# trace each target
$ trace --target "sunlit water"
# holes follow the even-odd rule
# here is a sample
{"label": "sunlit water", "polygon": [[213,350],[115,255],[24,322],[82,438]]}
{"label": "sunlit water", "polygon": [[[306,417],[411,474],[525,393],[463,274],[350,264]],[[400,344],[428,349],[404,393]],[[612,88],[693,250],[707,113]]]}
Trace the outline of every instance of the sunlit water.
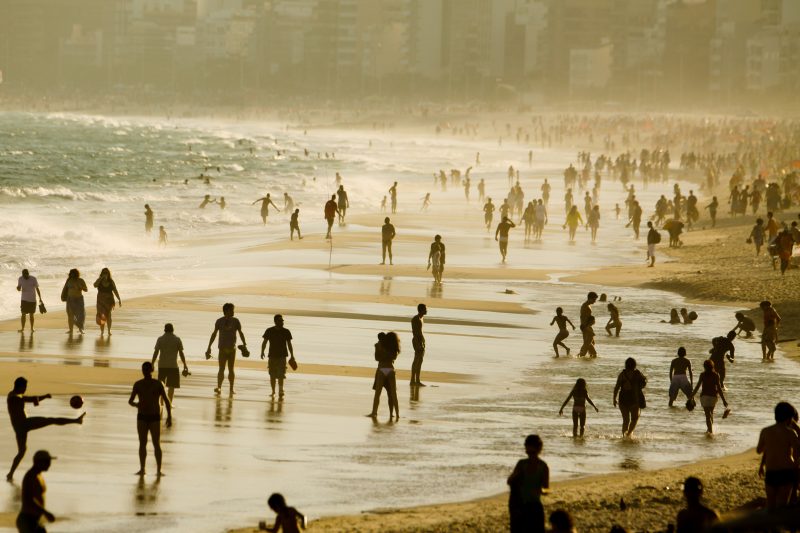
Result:
{"label": "sunlit water", "polygon": [[[374,211],[393,178],[401,182],[401,210],[415,211],[433,170],[466,167],[479,149],[484,164],[472,171],[473,185],[483,176],[495,201],[505,195],[507,165],[520,165],[526,197],[536,196],[544,176],[552,180],[551,221],[543,243],[523,245],[519,234],[512,238],[509,268],[543,268],[559,274],[601,265],[644,262],[642,246],[631,245],[630,231],[614,220],[611,207],[624,199],[619,185],[606,178],[601,196],[603,216],[600,244],[591,247],[582,231],[577,245],[568,245],[559,225],[563,222],[561,169],[574,158],[574,151],[535,151],[535,166],[527,167],[525,146],[498,147],[471,141],[373,133],[284,131],[280,125],[117,119],[55,115],[0,114],[0,230],[4,316],[15,316],[18,299],[12,288],[23,264],[37,274],[53,307],[66,269],[78,265],[89,280],[101,266],[111,266],[124,297],[269,279],[303,290],[416,296],[429,302],[427,370],[474,374],[477,382],[425,388],[417,399],[401,384],[401,422],[374,424],[364,416],[372,395],[366,379],[291,375],[284,404],[266,402],[266,373],[240,369],[237,400],[212,399],[213,370],[197,367],[178,394],[175,427],[164,434],[166,477],[158,484],[149,476],[141,486],[131,474],[137,469],[133,410],[126,405],[128,390],[86,398],[90,416],[83,428],[52,428],[31,434],[30,449],[46,446],[61,457],[47,477],[49,498],[57,513],[69,519],[58,524],[59,531],[221,531],[227,526],[252,523],[265,513],[265,496],[277,490],[310,516],[465,499],[500,492],[528,433],[538,432],[545,440],[545,455],[555,479],[625,469],[646,469],[738,452],[754,445],[759,428],[769,423],[774,402],[796,396],[796,365],[779,357],[774,364],[762,365],[757,342],[737,340],[737,363],[729,366],[727,382],[734,415],[718,424],[713,438],[706,437],[702,412],[667,407],[668,368],[678,346],[686,346],[698,373],[710,338],[731,329],[733,308],[691,305],[701,317],[693,326],[661,324],[670,308],[687,305],[680,297],[658,291],[593,287],[558,282],[504,282],[494,241],[483,233],[479,208],[455,202],[464,196],[460,188],[433,197],[455,214],[453,224],[430,230],[447,235],[449,265],[498,267],[498,281],[447,281],[439,294],[427,280],[348,276],[285,268],[292,263],[322,263],[322,251],[300,250],[288,257],[239,250],[286,237],[284,214],[273,217],[265,230],[251,201],[269,189],[277,200],[286,189],[299,201],[306,234],[322,231],[321,205],[333,188],[333,173],[342,172],[355,211]],[[302,301],[254,296],[237,296],[237,306],[264,309],[266,314],[239,313],[251,344],[260,336],[273,309],[285,312],[301,362],[369,366],[376,331],[401,330],[404,346],[398,366],[408,368],[411,356],[408,320],[414,311],[398,305]],[[149,354],[161,322],[175,321],[191,362],[201,359],[215,313],[155,311],[120,315],[111,344],[89,335],[69,342],[60,332],[41,332],[34,338],[0,334],[2,351],[19,351],[21,360],[39,360],[38,354],[65,354],[67,364],[133,366]],[[605,338],[606,311],[597,303],[598,360],[553,359],[550,344],[556,328],[548,326],[557,304],[576,322],[578,307],[589,289],[622,297],[623,333],[620,339]],[[620,414],[611,405],[612,386],[626,356],[634,356],[649,379],[648,404],[633,440],[620,439]],[[570,419],[556,414],[576,378],[584,377],[600,413],[589,412],[585,440],[572,440]],[[511,314],[436,308],[436,297],[519,302],[537,314]],[[150,203],[176,243],[163,251],[143,235],[142,204]],[[424,263],[426,251],[401,244],[397,263]],[[194,181],[205,163],[224,169],[209,188]],[[226,196],[229,208],[196,209],[205,193]],[[334,253],[334,263],[365,263],[363,251]],[[65,402],[56,399],[37,408],[37,415],[64,414]],[[15,487],[5,485],[0,492],[5,510],[17,508]],[[303,146],[314,152],[336,152],[336,162],[304,158]],[[647,208],[666,186],[638,193]],[[458,249],[466,240],[484,250],[478,257]],[[14,441],[4,438],[0,450],[10,461]],[[369,321],[343,317],[352,312],[375,316]],[[274,158],[275,138],[288,155]],[[206,304],[221,305],[227,298],[208,297]],[[565,341],[577,352],[579,334]],[[361,231],[355,224],[338,231]]]}

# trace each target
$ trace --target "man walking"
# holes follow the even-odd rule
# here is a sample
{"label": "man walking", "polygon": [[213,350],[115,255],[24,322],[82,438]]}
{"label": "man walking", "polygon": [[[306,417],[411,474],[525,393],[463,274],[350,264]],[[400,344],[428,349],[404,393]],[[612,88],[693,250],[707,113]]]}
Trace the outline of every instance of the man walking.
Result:
{"label": "man walking", "polygon": [[46,486],[41,474],[48,470],[54,458],[46,450],[38,450],[33,457],[33,466],[26,473],[23,479],[21,490],[21,509],[16,521],[17,530],[22,533],[46,533],[46,529],[40,523],[42,518],[51,523],[55,521],[55,516],[45,508],[45,500]]}
{"label": "man walking", "polygon": [[332,239],[331,232],[336,215],[341,213],[340,212],[337,205],[336,199],[336,195],[334,194],[329,201],[327,201],[324,207],[324,216],[326,220],[327,224],[327,230],[326,239]]}
{"label": "man walking", "polygon": [[215,323],[215,328],[210,338],[206,354],[206,359],[210,359],[211,355],[211,346],[219,332],[218,349],[218,363],[219,367],[217,379],[217,386],[214,390],[215,394],[220,394],[226,365],[228,369],[228,377],[230,389],[229,394],[234,396],[234,382],[235,378],[234,369],[236,350],[236,334],[238,333],[244,347],[246,347],[246,341],[242,331],[240,321],[234,317],[234,304],[230,303],[225,303],[222,308],[223,312],[223,317],[219,318]]}
{"label": "man walking", "polygon": [[338,197],[337,204],[339,211],[339,224],[344,224],[345,221],[346,211],[350,206],[349,203],[349,199],[347,193],[344,189],[344,185],[340,185],[338,190],[336,194]]}
{"label": "man walking", "polygon": [[390,265],[393,265],[392,250],[392,242],[396,234],[395,227],[390,222],[390,218],[386,217],[384,221],[385,222],[381,229],[382,237],[382,260],[381,265],[385,265],[387,250],[389,255]]}
{"label": "man walking", "polygon": [[174,335],[174,327],[170,322],[164,325],[164,335],[158,338],[155,346],[151,365],[155,366],[156,361],[160,356],[158,368],[158,380],[167,386],[169,402],[173,403],[174,391],[176,388],[180,388],[180,374],[177,359],[179,355],[183,365],[184,373],[188,374],[188,369],[185,358],[181,339]]}
{"label": "man walking", "polygon": [[412,365],[410,383],[411,386],[426,386],[420,380],[421,368],[425,352],[426,345],[423,330],[423,325],[424,317],[427,313],[427,309],[426,305],[421,303],[417,307],[417,314],[411,319],[412,331],[412,344],[414,351],[414,359]]}
{"label": "man walking", "polygon": [[[171,427],[172,423],[170,402],[163,385],[160,381],[152,378],[153,366],[151,362],[145,361],[141,368],[144,378],[134,383],[129,401],[129,405],[137,408],[137,431],[139,439],[139,453],[140,469],[136,474],[143,477],[145,473],[147,438],[149,432],[152,440],[157,467],[157,476],[162,476],[162,452],[160,444],[160,422],[161,418],[160,399],[166,407],[167,411],[166,428]],[[138,397],[138,401],[134,400]]]}
{"label": "man walking", "polygon": [[655,250],[656,244],[660,243],[661,239],[661,236],[658,230],[653,225],[652,221],[648,221],[647,225],[649,229],[647,236],[647,256],[646,260],[649,260],[649,267],[653,267],[655,262]]}
{"label": "man walking", "polygon": [[290,240],[293,240],[293,235],[296,230],[298,234],[298,239],[302,239],[302,238],[299,226],[299,208],[296,208],[291,215],[290,222]]}
{"label": "man walking", "polygon": [[41,303],[42,300],[38,282],[36,278],[30,275],[28,269],[22,269],[22,275],[18,280],[17,290],[21,293],[21,328],[18,332],[23,332],[26,324],[26,315],[29,315],[30,327],[30,332],[34,333],[34,319],[37,307],[37,294]]}
{"label": "man walking", "polygon": [[271,393],[271,397],[275,397],[275,386],[277,381],[279,392],[279,399],[284,398],[284,382],[286,375],[287,357],[294,358],[291,333],[288,329],[284,328],[284,321],[282,315],[279,314],[274,316],[274,322],[275,326],[268,328],[263,335],[263,340],[261,348],[261,359],[265,359],[265,350],[269,342],[268,363],[268,368],[270,377]]}

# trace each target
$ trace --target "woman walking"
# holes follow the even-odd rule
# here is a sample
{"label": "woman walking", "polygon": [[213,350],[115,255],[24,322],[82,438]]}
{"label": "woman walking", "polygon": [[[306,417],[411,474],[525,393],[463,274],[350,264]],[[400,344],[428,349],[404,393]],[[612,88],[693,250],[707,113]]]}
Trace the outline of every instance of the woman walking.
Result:
{"label": "woman walking", "polygon": [[615,407],[619,406],[623,419],[622,430],[623,436],[631,436],[637,424],[641,408],[646,407],[645,398],[642,389],[646,386],[647,380],[645,376],[636,368],[637,363],[634,358],[628,358],[625,362],[625,368],[619,375],[613,393],[613,404]]}
{"label": "woman walking", "polygon": [[[570,399],[573,399],[572,420],[573,418],[573,437],[576,438],[580,434],[580,438],[584,436],[584,432],[586,417],[586,401],[598,412],[599,411],[588,395],[587,384],[584,378],[579,378],[561,407],[558,415],[563,415],[563,411]],[[580,433],[577,431],[580,427]]]}
{"label": "woman walking", "polygon": [[382,389],[386,388],[390,414],[390,420],[394,414],[399,420],[399,406],[397,398],[396,383],[396,375],[394,367],[394,362],[400,352],[400,342],[396,332],[378,333],[378,341],[375,345],[375,358],[378,363],[373,386],[374,394],[373,407],[371,413],[367,415],[372,418],[376,418]]}
{"label": "woman walking", "polygon": [[75,326],[78,327],[80,334],[84,334],[85,310],[84,298],[82,293],[88,291],[85,281],[80,276],[78,269],[71,269],[62,291],[61,299],[66,303],[67,319],[68,317],[69,334],[72,335]]}
{"label": "woman walking", "polygon": [[112,317],[112,311],[115,306],[115,296],[121,308],[121,300],[114,281],[108,268],[103,268],[98,279],[94,282],[94,286],[97,290],[96,311],[97,309],[96,322],[101,328],[101,336],[103,336],[107,324],[109,337],[111,335]]}
{"label": "woman walking", "polygon": [[713,416],[718,397],[722,399],[724,405],[727,409],[728,404],[725,398],[719,374],[715,371],[714,362],[710,360],[706,360],[703,364],[704,370],[700,375],[696,386],[692,393],[692,397],[696,396],[697,391],[701,389],[700,403],[705,414],[707,433],[709,435],[713,434]]}
{"label": "woman walking", "polygon": [[568,212],[566,217],[566,221],[563,227],[565,229],[569,226],[569,241],[574,243],[576,231],[578,226],[585,224],[578,210],[577,206],[573,205]]}

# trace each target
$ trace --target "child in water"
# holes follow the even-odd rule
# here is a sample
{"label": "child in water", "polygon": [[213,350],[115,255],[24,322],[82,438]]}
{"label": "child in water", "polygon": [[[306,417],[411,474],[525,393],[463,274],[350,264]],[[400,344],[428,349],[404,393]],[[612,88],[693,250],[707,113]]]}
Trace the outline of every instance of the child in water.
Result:
{"label": "child in water", "polygon": [[588,396],[587,386],[586,382],[583,378],[579,378],[568,396],[562,405],[558,415],[563,415],[563,411],[570,399],[573,399],[573,408],[572,412],[573,426],[573,437],[578,437],[578,426],[580,423],[580,436],[583,437],[586,417],[586,410],[585,403],[588,402],[598,413],[599,410]]}
{"label": "child in water", "polygon": [[618,308],[612,303],[608,303],[607,306],[608,312],[609,310],[610,317],[605,328],[609,336],[613,335],[612,334],[611,330],[615,328],[615,336],[618,337],[622,326],[622,323],[620,319],[619,312]]}
{"label": "child in water", "polygon": [[277,514],[275,523],[272,528],[266,526],[266,521],[259,522],[259,530],[275,533],[282,531],[285,533],[299,533],[300,529],[298,526],[298,521],[303,530],[306,526],[306,517],[295,508],[287,506],[283,495],[274,492],[268,499],[268,506]]}
{"label": "child in water", "polygon": [[566,327],[567,323],[575,330],[574,324],[563,314],[563,310],[561,307],[557,307],[556,314],[549,325],[557,324],[559,329],[559,330],[553,342],[553,346],[555,351],[555,358],[559,357],[558,345],[562,347],[567,351],[567,357],[570,353],[570,349],[562,341],[569,336],[569,332]]}

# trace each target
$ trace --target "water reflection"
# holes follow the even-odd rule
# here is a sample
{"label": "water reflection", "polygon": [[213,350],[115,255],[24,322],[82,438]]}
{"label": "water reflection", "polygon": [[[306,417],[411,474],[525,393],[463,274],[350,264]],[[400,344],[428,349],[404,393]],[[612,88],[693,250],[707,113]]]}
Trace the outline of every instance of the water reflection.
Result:
{"label": "water reflection", "polygon": [[137,510],[136,515],[152,514],[156,513],[147,513],[141,510],[153,504],[157,503],[159,494],[160,476],[157,476],[153,482],[148,485],[145,480],[145,476],[138,476],[137,482],[134,488],[134,496],[135,506]]}
{"label": "water reflection", "polygon": [[96,338],[95,343],[95,353],[99,354],[107,352],[110,346],[111,342],[111,337],[105,337],[101,336]]}
{"label": "water reflection", "polygon": [[80,334],[76,336],[69,332],[67,339],[64,343],[64,349],[67,351],[75,351],[79,349],[83,342],[84,336]]}
{"label": "water reflection", "polygon": [[269,403],[269,409],[267,413],[266,419],[268,423],[273,422],[280,422],[281,417],[275,415],[280,415],[283,411],[283,402],[282,398],[276,401],[273,397]]}
{"label": "water reflection", "polygon": [[380,283],[379,294],[385,296],[390,296],[391,294],[392,277],[388,276],[384,276]]}
{"label": "water reflection", "polygon": [[410,408],[414,409],[416,402],[420,402],[420,388],[422,388],[417,386],[413,386],[411,387],[410,388],[411,392],[410,397]]}
{"label": "water reflection", "polygon": [[33,334],[31,334],[26,343],[26,339],[23,333],[22,335],[21,333],[19,343],[19,352],[31,351],[33,348]]}
{"label": "water reflection", "polygon": [[216,427],[228,427],[231,420],[233,399],[229,397],[227,398],[217,398],[216,402],[215,417]]}
{"label": "water reflection", "polygon": [[433,281],[426,291],[429,298],[442,298],[443,294],[443,285]]}

